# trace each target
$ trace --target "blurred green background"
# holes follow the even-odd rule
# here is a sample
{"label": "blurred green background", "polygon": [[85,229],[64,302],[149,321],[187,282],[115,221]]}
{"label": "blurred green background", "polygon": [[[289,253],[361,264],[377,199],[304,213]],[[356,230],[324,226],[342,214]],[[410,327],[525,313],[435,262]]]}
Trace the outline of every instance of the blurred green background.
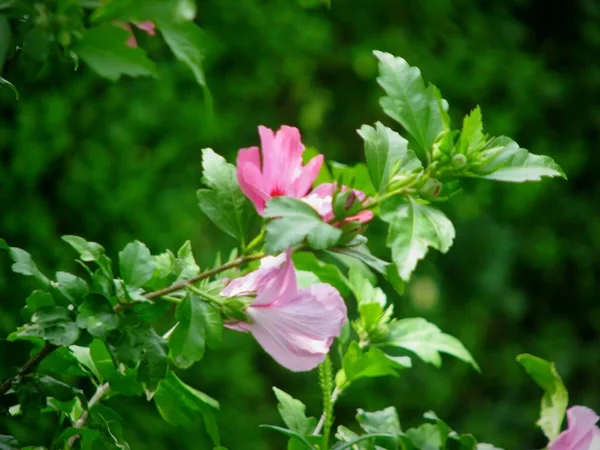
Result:
{"label": "blurred green background", "polygon": [[[459,361],[446,358],[441,370],[419,363],[396,379],[362,381],[339,400],[337,422],[351,423],[357,407],[371,410],[396,405],[404,428],[421,423],[421,413],[433,409],[457,431],[474,433],[479,440],[510,450],[545,446],[540,432],[535,429],[541,392],[514,361],[517,354],[525,351],[555,361],[570,390],[571,404],[585,404],[600,411],[600,304],[598,300],[600,265],[600,163],[597,146],[600,115],[600,6],[595,0],[580,0],[554,5],[538,0],[508,0],[486,4],[473,0],[334,0],[329,11],[316,0],[201,0],[197,20],[206,32],[206,73],[215,104],[213,116],[207,114],[202,92],[184,66],[176,62],[160,39],[138,35],[138,41],[159,64],[160,79],[125,79],[113,84],[84,67],[73,73],[71,65],[56,62],[39,76],[30,76],[20,63],[9,63],[2,76],[13,81],[23,94],[17,102],[9,89],[0,89],[0,234],[8,243],[28,250],[46,273],[75,268],[73,252],[58,237],[72,233],[103,244],[112,255],[133,239],[143,240],[156,253],[191,240],[200,265],[212,264],[217,251],[227,252],[235,243],[206,220],[197,206],[194,193],[201,183],[201,149],[210,146],[233,162],[238,148],[258,144],[257,126],[297,125],[306,145],[315,146],[329,158],[350,164],[362,159],[362,143],[355,131],[362,124],[381,120],[399,130],[379,109],[373,49],[388,51],[421,68],[426,79],[436,84],[449,102],[455,126],[475,104],[481,104],[488,133],[509,135],[532,152],[551,155],[565,170],[570,181],[548,180],[538,184],[506,185],[483,181],[465,183],[465,192],[442,207],[456,225],[457,237],[449,255],[431,254],[422,265],[402,298],[389,291],[399,317],[423,316],[464,341],[482,368],[481,376]],[[220,427],[228,449],[284,449],[284,439],[257,427],[263,423],[280,424],[271,386],[275,385],[306,402],[312,415],[320,414],[317,373],[294,374],[279,367],[247,336],[228,331],[221,352],[211,352],[182,377],[221,402]],[[133,449],[210,448],[201,423],[194,429],[176,429],[163,422],[152,405],[143,399],[114,398],[108,403],[126,418],[126,436]],[[5,336],[21,323],[20,309],[31,286],[30,281],[10,272],[10,262],[4,254],[0,260],[0,336]],[[20,346],[1,344],[1,359],[19,365],[28,357]],[[375,253],[386,258],[382,228],[374,223],[369,232]],[[32,432],[7,424],[16,434],[33,436]]]}

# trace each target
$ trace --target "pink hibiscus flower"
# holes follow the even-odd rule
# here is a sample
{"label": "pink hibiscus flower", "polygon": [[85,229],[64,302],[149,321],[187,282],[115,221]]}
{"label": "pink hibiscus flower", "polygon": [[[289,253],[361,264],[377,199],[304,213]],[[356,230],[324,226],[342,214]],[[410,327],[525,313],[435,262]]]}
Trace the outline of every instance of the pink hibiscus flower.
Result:
{"label": "pink hibiscus flower", "polygon": [[252,303],[244,310],[251,322],[236,322],[226,326],[239,331],[250,332],[264,349],[268,353],[281,365],[293,371],[308,371],[323,362],[334,339],[340,334],[342,325],[346,322],[347,313],[345,303],[337,290],[329,284],[318,283],[304,289],[298,289],[295,270],[291,258],[290,250],[276,257],[263,258],[259,269],[233,281],[221,292],[220,296],[231,297],[246,295],[256,295]]}
{"label": "pink hibiscus flower", "polygon": [[600,418],[594,411],[589,408],[582,406],[573,406],[567,410],[567,417],[568,427],[549,446],[549,450],[595,450],[600,449],[600,428],[595,425]]}
{"label": "pink hibiscus flower", "polygon": [[302,156],[304,149],[298,128],[283,126],[275,133],[271,130],[263,126],[259,126],[259,131],[261,142],[261,150],[257,147],[244,148],[239,151],[237,158],[237,176],[242,192],[252,201],[258,212],[262,215],[267,201],[274,197],[281,196],[288,196],[298,198],[304,197],[310,189],[323,163],[323,155],[319,155],[311,159],[305,166],[302,162]]}
{"label": "pink hibiscus flower", "polygon": [[[333,197],[335,185],[331,183],[325,183],[318,186],[302,199],[303,201],[311,206],[320,214],[324,221],[328,222],[334,218],[333,205]],[[345,218],[343,222],[357,221],[364,223],[373,219],[373,212],[369,210],[363,210],[355,215]],[[355,201],[363,202],[367,195],[357,189],[353,190],[354,198],[354,202],[350,196],[347,208],[352,207]],[[340,191],[347,191],[349,187],[342,186]]]}

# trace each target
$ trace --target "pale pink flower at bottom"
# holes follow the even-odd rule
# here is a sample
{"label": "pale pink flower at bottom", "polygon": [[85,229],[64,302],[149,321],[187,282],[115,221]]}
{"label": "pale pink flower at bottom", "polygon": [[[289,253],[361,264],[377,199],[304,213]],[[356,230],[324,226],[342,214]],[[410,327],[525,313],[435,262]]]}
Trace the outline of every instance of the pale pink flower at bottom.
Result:
{"label": "pale pink flower at bottom", "polygon": [[289,251],[276,257],[267,257],[262,260],[260,269],[233,281],[221,292],[221,296],[230,297],[257,294],[252,303],[244,310],[251,322],[238,322],[226,325],[237,331],[250,332],[264,349],[268,353],[281,365],[293,371],[308,371],[323,362],[334,339],[340,334],[342,325],[347,321],[346,306],[338,291],[330,285],[323,283],[318,283],[304,289],[298,289],[295,271]]}
{"label": "pale pink flower at bottom", "polygon": [[[306,196],[301,200],[303,201],[311,206],[320,214],[324,221],[328,222],[334,218],[333,205],[333,196],[335,189],[335,185],[331,183],[323,183],[315,188]],[[373,212],[369,210],[364,210],[353,216],[345,218],[343,222],[357,221],[363,223],[370,221],[373,217]],[[367,195],[358,190],[354,189],[353,192],[357,201],[363,202]],[[346,191],[349,187],[342,186],[340,191]],[[351,203],[348,208],[352,206]]]}
{"label": "pale pink flower at bottom", "polygon": [[595,425],[600,418],[594,411],[589,408],[582,406],[573,406],[567,410],[567,417],[568,427],[549,445],[549,450],[600,450],[600,428]]}

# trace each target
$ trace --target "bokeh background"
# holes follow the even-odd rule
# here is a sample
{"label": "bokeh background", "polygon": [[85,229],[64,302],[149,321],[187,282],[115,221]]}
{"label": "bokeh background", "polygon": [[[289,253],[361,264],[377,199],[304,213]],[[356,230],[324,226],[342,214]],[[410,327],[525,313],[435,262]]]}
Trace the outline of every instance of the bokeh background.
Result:
{"label": "bokeh background", "polygon": [[[211,147],[233,161],[238,148],[258,144],[257,125],[296,125],[302,130],[304,142],[340,162],[353,163],[362,159],[362,143],[355,131],[362,124],[380,120],[398,129],[379,109],[373,48],[390,52],[421,68],[426,79],[436,84],[448,100],[455,125],[477,104],[481,105],[488,133],[509,135],[533,152],[551,155],[565,170],[570,180],[546,180],[539,184],[505,185],[483,181],[465,183],[464,193],[442,207],[458,229],[456,241],[448,255],[429,255],[401,298],[389,291],[400,317],[423,316],[462,340],[482,367],[481,376],[460,362],[447,357],[441,370],[419,363],[398,378],[361,381],[340,400],[336,419],[349,424],[359,406],[370,410],[396,405],[404,428],[418,424],[424,411],[434,410],[456,429],[508,450],[541,447],[546,444],[535,427],[541,392],[514,361],[517,354],[525,351],[555,361],[570,390],[571,402],[600,410],[600,198],[598,133],[600,122],[600,4],[593,0],[548,3],[540,0],[508,0],[492,3],[466,0],[334,0],[329,10],[317,0],[200,0],[198,22],[206,32],[206,70],[215,110],[209,116],[202,92],[184,66],[174,60],[160,39],[139,35],[138,40],[159,63],[160,79],[125,79],[113,84],[84,67],[73,73],[71,64],[56,63],[34,78],[18,64],[8,64],[3,75],[15,83],[23,95],[19,102],[8,89],[0,89],[0,234],[9,244],[27,249],[46,273],[74,269],[74,255],[58,236],[72,233],[103,244],[113,255],[133,238],[146,242],[154,252],[177,248],[190,238],[199,264],[211,265],[217,251],[227,252],[234,243],[203,217],[195,201],[195,190],[200,187],[202,147]],[[312,414],[319,414],[317,373],[293,374],[276,365],[249,337],[228,331],[221,352],[209,352],[203,361],[182,376],[191,384],[221,401],[219,422],[228,449],[284,449],[284,439],[257,427],[263,423],[280,424],[271,388],[274,384],[306,402]],[[201,423],[195,429],[177,429],[163,422],[152,405],[143,399],[114,399],[108,401],[126,419],[126,436],[133,449],[210,448]],[[20,309],[32,284],[10,271],[9,259],[0,256],[0,336],[4,337],[21,323]],[[21,349],[2,343],[0,358],[15,364],[27,358]],[[370,229],[375,254],[387,256],[380,227]]]}

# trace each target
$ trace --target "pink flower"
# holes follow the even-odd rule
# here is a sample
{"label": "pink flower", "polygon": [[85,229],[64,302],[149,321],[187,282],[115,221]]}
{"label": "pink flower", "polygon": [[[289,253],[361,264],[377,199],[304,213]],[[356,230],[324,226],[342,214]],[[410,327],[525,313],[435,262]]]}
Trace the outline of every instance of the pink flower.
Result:
{"label": "pink flower", "polygon": [[302,160],[304,147],[301,141],[299,130],[293,127],[283,126],[275,133],[271,130],[263,126],[259,126],[259,131],[261,142],[261,150],[257,147],[244,148],[239,151],[237,158],[237,177],[242,191],[254,204],[259,214],[263,213],[267,201],[274,197],[281,196],[288,196],[298,198],[304,197],[311,187],[318,174],[323,162],[323,155],[319,155],[313,158],[303,167]]}
{"label": "pink flower", "polygon": [[[128,40],[126,41],[126,45],[133,48],[137,48],[137,42],[134,34],[133,33],[131,25],[127,23],[123,22],[113,22],[118,26],[127,30],[130,34]],[[155,31],[156,25],[151,21],[145,21],[134,25],[139,29],[147,33],[148,35],[153,36],[155,35]]]}
{"label": "pink flower", "polygon": [[549,446],[549,450],[595,450],[600,449],[600,428],[594,425],[600,418],[594,411],[589,408],[582,406],[574,406],[567,410],[567,415],[568,427]]}
{"label": "pink flower", "polygon": [[[322,216],[323,220],[327,222],[334,218],[333,207],[333,196],[335,188],[335,185],[331,183],[325,183],[316,187],[309,195],[305,196],[302,200],[311,206]],[[364,210],[353,216],[345,218],[343,222],[357,221],[364,223],[370,221],[373,217],[372,211],[368,210]],[[363,202],[367,196],[362,192],[357,190],[353,190],[355,201]],[[341,186],[341,191],[345,191],[349,189],[345,186]],[[354,204],[350,201],[347,207],[350,208]]]}
{"label": "pink flower", "polygon": [[276,257],[263,258],[259,269],[233,281],[221,292],[221,296],[230,297],[245,295],[256,295],[252,303],[244,310],[251,322],[236,322],[227,326],[238,331],[250,332],[264,349],[281,365],[293,371],[307,371],[313,369],[324,360],[335,337],[339,336],[342,326],[346,321],[346,306],[338,291],[329,284],[318,283],[304,289],[298,289],[295,270],[291,258],[290,250]]}

